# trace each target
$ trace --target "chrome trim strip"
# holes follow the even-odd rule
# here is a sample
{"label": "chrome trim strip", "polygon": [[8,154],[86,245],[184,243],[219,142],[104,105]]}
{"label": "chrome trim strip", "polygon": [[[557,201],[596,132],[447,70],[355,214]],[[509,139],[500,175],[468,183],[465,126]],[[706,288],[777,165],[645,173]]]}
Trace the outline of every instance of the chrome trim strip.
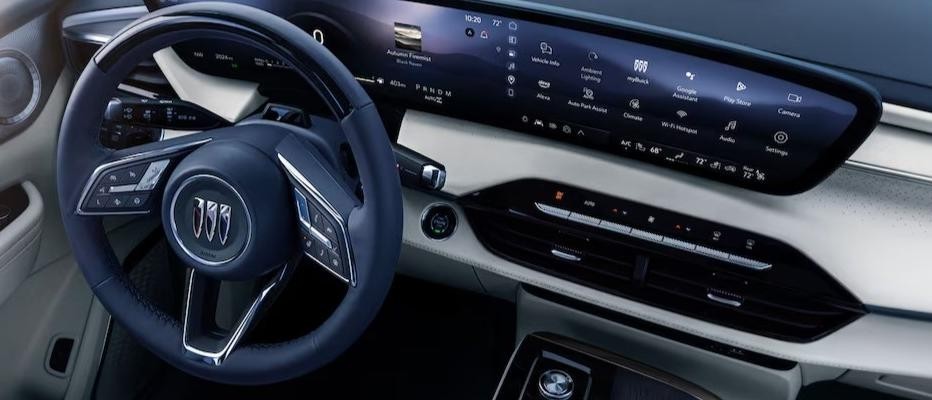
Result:
{"label": "chrome trim strip", "polygon": [[[303,252],[309,259],[322,267],[326,271],[340,280],[350,285],[351,281],[345,277],[332,270],[329,266],[313,257],[309,252]],[[352,285],[355,286],[355,284]]]}
{"label": "chrome trim strip", "polygon": [[927,133],[932,133],[932,113],[925,111],[898,105],[887,103],[883,103],[883,112],[881,116],[881,122],[885,124],[914,130]]}
{"label": "chrome trim strip", "polygon": [[772,264],[769,264],[755,260],[733,254],[728,254],[728,262],[749,268],[757,270],[765,270],[770,268]]}
{"label": "chrome trim strip", "polygon": [[114,161],[108,162],[96,167],[88,180],[76,206],[76,214],[84,216],[103,215],[132,215],[149,214],[151,210],[139,211],[114,212],[98,211],[82,211],[82,207],[85,203],[89,194],[93,189],[93,185],[97,181],[101,174],[108,170],[127,164],[137,162],[148,159],[166,156],[186,150],[193,147],[197,147],[212,141],[211,137],[198,141],[169,146],[160,149],[134,154]]}
{"label": "chrome trim strip", "polygon": [[252,303],[239,323],[234,330],[224,346],[220,351],[212,352],[196,348],[188,343],[188,325],[191,297],[191,291],[196,273],[192,270],[189,277],[185,300],[185,308],[183,320],[183,331],[182,340],[184,350],[198,357],[214,366],[220,366],[223,362],[232,352],[251,325],[258,311],[268,298],[273,289],[282,282],[292,266],[288,264],[282,268],[280,273],[270,282],[264,287],[257,297]]}
{"label": "chrome trim strip", "polygon": [[711,292],[707,292],[707,298],[718,303],[719,303],[735,307],[740,307],[743,303],[739,301],[722,297],[714,294]]}
{"label": "chrome trim strip", "polygon": [[205,210],[205,200],[198,197],[194,197],[194,206],[192,218],[193,226],[193,231],[195,239],[199,239],[203,231],[203,228],[205,216],[204,212]]}
{"label": "chrome trim strip", "polygon": [[729,253],[720,250],[700,245],[696,245],[695,251],[699,254],[707,257],[714,258],[718,259],[722,261],[729,261]]}
{"label": "chrome trim strip", "polygon": [[[355,287],[357,283],[357,279],[355,267],[355,261],[353,256],[352,245],[349,239],[346,223],[334,207],[326,199],[313,184],[310,183],[304,175],[285,158],[282,154],[278,154],[278,158],[288,174],[296,181],[312,196],[314,200],[324,208],[328,214],[336,220],[342,239],[346,245],[345,248],[350,275],[349,283]],[[325,265],[325,269],[340,277],[345,281],[347,280]]]}
{"label": "chrome trim strip", "polygon": [[599,223],[599,228],[606,229],[618,233],[627,235],[631,233],[632,228],[628,226],[604,220]]}
{"label": "chrome trim strip", "polygon": [[112,186],[111,185],[110,189],[109,193],[123,193],[132,192],[136,190],[137,185],[133,184],[128,184],[130,185]]}
{"label": "chrome trim strip", "polygon": [[551,249],[550,253],[554,256],[564,260],[576,262],[581,261],[581,257],[573,254],[556,249]]}
{"label": "chrome trim strip", "polygon": [[900,179],[916,183],[923,184],[932,185],[932,176],[924,175],[893,168],[891,168],[849,159],[845,162],[844,166],[849,169],[871,174]]}
{"label": "chrome trim strip", "polygon": [[689,251],[694,251],[697,247],[695,244],[677,239],[669,237],[664,236],[662,240],[663,244],[667,245],[671,247],[675,247]]}
{"label": "chrome trim strip", "polygon": [[[219,266],[230,262],[240,256],[250,245],[252,238],[251,215],[242,196],[233,186],[220,178],[212,175],[204,174],[198,174],[187,178],[178,187],[172,197],[169,210],[170,216],[170,225],[173,239],[184,252],[187,255],[197,262],[209,266]],[[243,208],[246,218],[246,228],[247,234],[245,243],[238,253],[225,260],[219,261],[212,261],[206,260],[196,255],[185,246],[180,237],[174,211],[177,204],[179,195],[187,185],[198,179],[211,179],[217,181],[235,194]],[[206,226],[208,241],[212,241],[216,229],[217,203],[208,200],[205,212],[205,219],[214,226]],[[211,204],[213,204],[213,216],[210,210]]]}
{"label": "chrome trim strip", "polygon": [[568,219],[571,213],[570,211],[547,205],[540,203],[535,203],[535,207],[540,211],[546,214],[559,218],[564,219]]}
{"label": "chrome trim strip", "polygon": [[330,239],[328,238],[318,230],[313,227],[308,228],[311,235],[323,244],[329,249],[333,249],[334,247]]}
{"label": "chrome trim strip", "polygon": [[[932,112],[925,111],[888,103],[883,103],[883,113],[881,117],[881,123],[887,125],[916,131],[921,133],[932,134]],[[892,178],[899,179],[921,184],[932,184],[932,176],[886,166],[850,159],[845,161],[844,167],[854,170]]]}
{"label": "chrome trim strip", "polygon": [[221,204],[219,211],[218,230],[218,235],[221,245],[225,245],[227,241],[230,228],[231,220],[231,207],[225,204]]}
{"label": "chrome trim strip", "polygon": [[669,246],[669,244],[663,243],[664,236],[662,235],[640,229],[632,228],[630,235],[631,236],[644,240],[653,242],[659,244],[664,244]]}
{"label": "chrome trim strip", "polygon": [[571,212],[568,218],[571,221],[591,226],[595,227],[599,226],[601,220],[597,218],[593,217],[587,215],[574,212]]}
{"label": "chrome trim strip", "polygon": [[[759,271],[763,271],[772,268],[772,264],[740,256],[678,239],[639,229],[603,220],[587,215],[573,212],[553,206],[535,202],[535,207],[544,214],[609,231],[685,251],[720,260],[737,266]],[[553,255],[563,258],[562,256],[552,252]]]}
{"label": "chrome trim strip", "polygon": [[[217,230],[218,220],[218,204],[214,201],[208,200],[206,204],[205,218],[206,228],[206,235],[208,242],[212,242],[215,234]],[[171,212],[174,208],[173,206]]]}

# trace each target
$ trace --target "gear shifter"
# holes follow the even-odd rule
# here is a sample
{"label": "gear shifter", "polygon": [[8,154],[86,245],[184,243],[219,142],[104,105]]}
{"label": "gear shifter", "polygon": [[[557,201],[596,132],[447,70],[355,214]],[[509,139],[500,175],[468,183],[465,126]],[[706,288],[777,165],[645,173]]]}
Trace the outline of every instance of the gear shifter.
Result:
{"label": "gear shifter", "polygon": [[438,191],[442,189],[445,183],[446,175],[445,167],[441,164],[409,148],[398,144],[394,144],[393,148],[402,184],[408,187],[424,189],[432,191]]}

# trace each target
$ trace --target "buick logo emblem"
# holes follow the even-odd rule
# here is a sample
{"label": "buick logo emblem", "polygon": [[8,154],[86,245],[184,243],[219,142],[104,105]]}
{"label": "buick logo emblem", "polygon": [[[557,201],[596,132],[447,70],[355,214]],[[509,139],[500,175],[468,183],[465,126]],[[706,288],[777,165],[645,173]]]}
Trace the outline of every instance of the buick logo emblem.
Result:
{"label": "buick logo emblem", "polygon": [[215,237],[218,238],[221,245],[225,245],[229,237],[229,233],[231,225],[231,206],[224,204],[220,204],[214,201],[208,200],[198,197],[194,197],[193,201],[194,203],[192,219],[193,234],[196,239],[200,239],[203,235],[208,242],[213,243]]}

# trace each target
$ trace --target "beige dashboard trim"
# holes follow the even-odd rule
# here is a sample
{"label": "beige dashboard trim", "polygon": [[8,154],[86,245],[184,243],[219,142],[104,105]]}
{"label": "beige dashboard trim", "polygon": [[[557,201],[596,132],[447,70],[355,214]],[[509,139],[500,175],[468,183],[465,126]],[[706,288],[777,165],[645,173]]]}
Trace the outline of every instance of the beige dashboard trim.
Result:
{"label": "beige dashboard trim", "polygon": [[845,167],[858,170],[926,184],[932,183],[932,157],[927,157],[932,147],[932,113],[917,110],[890,104],[884,104],[884,112],[881,119],[882,123],[878,125],[862,146],[846,162]]}
{"label": "beige dashboard trim", "polygon": [[[398,139],[400,143],[444,164],[448,174],[445,192],[458,196],[510,181],[529,178],[548,179],[679,212],[764,234],[790,243],[823,267],[867,305],[932,313],[932,297],[928,296],[923,277],[932,278],[925,260],[932,259],[932,224],[932,207],[932,187],[841,169],[821,185],[805,193],[793,196],[774,196],[761,194],[592,150],[487,126],[416,111],[408,111]],[[914,142],[911,151],[932,150],[932,142],[925,145]],[[877,136],[876,140],[892,142],[902,139]],[[915,140],[909,137],[899,145]]]}

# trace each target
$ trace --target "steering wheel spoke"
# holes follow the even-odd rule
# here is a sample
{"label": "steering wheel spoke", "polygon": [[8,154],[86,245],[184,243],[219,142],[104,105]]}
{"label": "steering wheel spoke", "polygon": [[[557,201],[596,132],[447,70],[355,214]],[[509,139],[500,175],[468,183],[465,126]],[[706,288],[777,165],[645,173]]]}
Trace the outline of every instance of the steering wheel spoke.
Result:
{"label": "steering wheel spoke", "polygon": [[198,273],[193,269],[189,271],[185,294],[185,305],[183,321],[182,342],[186,356],[213,366],[220,366],[235,350],[245,336],[263,316],[265,312],[285,285],[293,270],[295,263],[289,263],[275,271],[263,280],[255,281],[225,282],[208,277]]}
{"label": "steering wheel spoke", "polygon": [[279,162],[291,181],[297,219],[296,223],[299,229],[302,250],[307,257],[341,280],[355,287],[358,279],[347,223],[349,214],[359,205],[359,201],[336,172],[327,163],[321,162],[322,156],[310,146],[304,146],[293,135],[285,138],[277,148]]}
{"label": "steering wheel spoke", "polygon": [[95,168],[85,184],[76,209],[78,215],[117,215],[148,214],[157,209],[167,173],[182,157],[211,140],[211,136],[204,133],[187,137],[154,143],[119,151],[113,151]]}

